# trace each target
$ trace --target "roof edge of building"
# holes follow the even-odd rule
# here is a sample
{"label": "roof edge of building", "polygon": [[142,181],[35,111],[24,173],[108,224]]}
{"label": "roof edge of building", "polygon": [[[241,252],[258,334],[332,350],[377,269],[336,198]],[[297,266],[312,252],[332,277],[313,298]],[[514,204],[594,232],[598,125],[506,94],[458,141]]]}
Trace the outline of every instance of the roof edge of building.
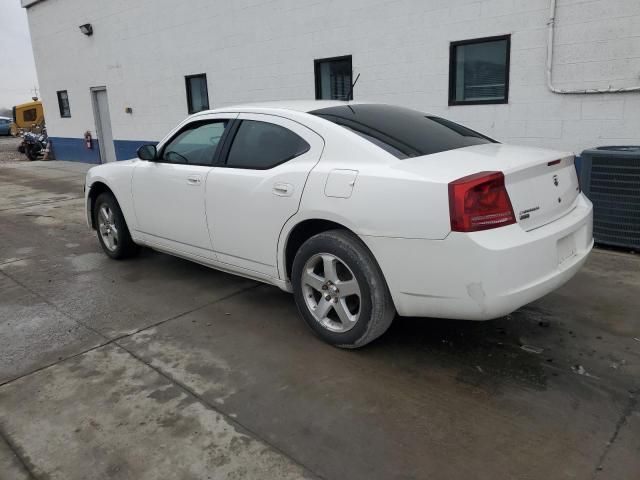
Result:
{"label": "roof edge of building", "polygon": [[44,2],[46,0],[19,0],[21,1],[21,5],[23,8],[27,8],[27,9],[34,5],[38,3]]}

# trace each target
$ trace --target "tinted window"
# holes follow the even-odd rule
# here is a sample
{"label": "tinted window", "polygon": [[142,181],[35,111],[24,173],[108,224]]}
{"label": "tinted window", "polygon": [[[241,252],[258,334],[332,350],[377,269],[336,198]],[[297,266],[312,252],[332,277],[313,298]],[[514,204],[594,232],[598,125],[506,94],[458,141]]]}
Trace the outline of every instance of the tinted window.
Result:
{"label": "tinted window", "polygon": [[190,114],[209,109],[209,103],[207,83],[206,74],[199,74],[185,77],[186,84],[188,111]]}
{"label": "tinted window", "polygon": [[162,155],[162,159],[167,162],[174,163],[187,164],[208,165],[212,164],[216,151],[228,122],[226,121],[221,121],[206,123],[198,123],[189,127],[181,132],[168,143],[164,149]]}
{"label": "tinted window", "polygon": [[349,129],[400,159],[426,155],[473,145],[493,142],[493,140],[465,127],[441,118],[427,115],[413,110],[400,107],[385,105],[347,105],[322,109],[310,112],[325,119]]}
{"label": "tinted window", "polygon": [[509,36],[504,37],[451,43],[450,64],[450,84],[449,101],[450,105],[474,103],[507,103],[508,94]]}
{"label": "tinted window", "polygon": [[310,147],[301,137],[287,129],[277,125],[257,121],[243,120],[236,134],[227,159],[227,166],[237,168],[268,169],[294,158],[308,151]]}

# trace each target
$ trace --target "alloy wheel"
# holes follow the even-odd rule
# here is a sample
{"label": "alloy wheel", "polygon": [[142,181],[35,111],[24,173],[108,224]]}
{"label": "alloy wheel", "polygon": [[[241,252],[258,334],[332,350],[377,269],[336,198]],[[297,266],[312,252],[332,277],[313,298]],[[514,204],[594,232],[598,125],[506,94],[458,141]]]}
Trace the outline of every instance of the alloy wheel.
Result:
{"label": "alloy wheel", "polygon": [[344,261],[335,255],[327,253],[319,253],[311,257],[305,264],[301,278],[302,288],[306,305],[315,320],[328,330],[339,333],[347,332],[355,326],[359,318],[361,309],[361,292],[359,284],[352,271]]}
{"label": "alloy wheel", "polygon": [[118,231],[115,222],[113,210],[106,204],[101,204],[98,214],[98,222],[99,232],[104,244],[108,250],[112,252],[116,250],[119,242]]}

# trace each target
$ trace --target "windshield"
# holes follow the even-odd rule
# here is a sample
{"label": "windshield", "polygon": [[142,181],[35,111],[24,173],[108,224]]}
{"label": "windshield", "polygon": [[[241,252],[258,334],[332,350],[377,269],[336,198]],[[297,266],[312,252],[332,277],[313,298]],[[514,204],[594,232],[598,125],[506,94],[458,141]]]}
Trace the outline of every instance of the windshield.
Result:
{"label": "windshield", "polygon": [[310,113],[342,126],[352,131],[400,159],[422,156],[479,144],[496,143],[492,139],[465,127],[445,119],[429,115],[413,110],[396,106],[372,104],[355,104],[319,109]]}

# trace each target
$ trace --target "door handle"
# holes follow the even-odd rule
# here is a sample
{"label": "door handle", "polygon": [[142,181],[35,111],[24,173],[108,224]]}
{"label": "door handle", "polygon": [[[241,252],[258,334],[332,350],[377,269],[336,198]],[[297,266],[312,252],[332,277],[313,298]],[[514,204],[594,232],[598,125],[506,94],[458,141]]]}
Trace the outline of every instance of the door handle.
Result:
{"label": "door handle", "polygon": [[278,196],[290,196],[292,195],[294,190],[294,186],[292,184],[279,182],[274,184],[273,189],[273,193]]}
{"label": "door handle", "polygon": [[191,175],[187,177],[187,183],[190,185],[196,186],[200,185],[201,181],[201,176],[199,175]]}

